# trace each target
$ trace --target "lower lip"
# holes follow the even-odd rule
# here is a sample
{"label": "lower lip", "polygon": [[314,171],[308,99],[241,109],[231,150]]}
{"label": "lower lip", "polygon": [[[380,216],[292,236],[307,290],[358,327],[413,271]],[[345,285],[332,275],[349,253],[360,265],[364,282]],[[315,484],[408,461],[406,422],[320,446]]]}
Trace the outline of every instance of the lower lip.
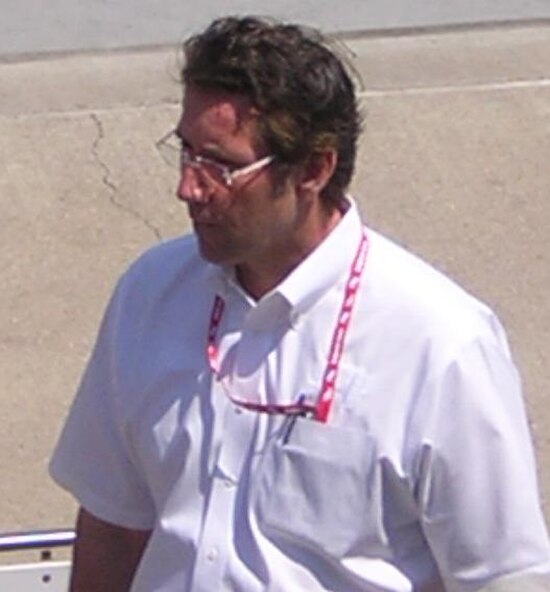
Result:
{"label": "lower lip", "polygon": [[193,225],[195,229],[207,229],[215,227],[215,223],[209,222],[201,222],[194,220],[192,220]]}

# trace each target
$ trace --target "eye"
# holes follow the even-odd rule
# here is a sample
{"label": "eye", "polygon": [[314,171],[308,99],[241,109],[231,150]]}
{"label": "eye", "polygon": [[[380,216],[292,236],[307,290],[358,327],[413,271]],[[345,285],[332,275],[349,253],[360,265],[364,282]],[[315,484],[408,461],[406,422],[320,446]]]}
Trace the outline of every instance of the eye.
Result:
{"label": "eye", "polygon": [[194,154],[192,149],[189,143],[183,138],[176,133],[177,147],[180,157],[180,162],[190,164],[190,163],[201,164],[202,166],[202,158]]}
{"label": "eye", "polygon": [[191,153],[192,151],[190,144],[183,138],[180,136],[176,134],[176,139],[179,149],[188,153]]}
{"label": "eye", "polygon": [[228,169],[226,166],[218,162],[205,157],[196,157],[196,161],[200,163],[201,170],[212,180],[219,184],[224,184],[226,180]]}
{"label": "eye", "polygon": [[213,155],[206,153],[208,154],[202,154],[199,156],[203,162],[213,165],[230,172],[243,166],[232,161],[226,159],[217,155]]}

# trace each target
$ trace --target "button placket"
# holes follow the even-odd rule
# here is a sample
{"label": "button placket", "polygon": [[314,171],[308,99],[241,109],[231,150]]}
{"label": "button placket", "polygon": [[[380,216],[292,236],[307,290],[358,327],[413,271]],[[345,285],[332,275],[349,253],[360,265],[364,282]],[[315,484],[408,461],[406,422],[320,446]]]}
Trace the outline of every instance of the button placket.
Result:
{"label": "button placket", "polygon": [[192,590],[203,592],[221,589],[232,538],[236,496],[240,475],[249,453],[252,449],[257,416],[251,412],[235,413],[232,406],[228,404],[224,416],[224,425],[222,431],[221,445],[218,455],[218,460],[215,467],[211,493],[203,527],[203,533],[197,559]]}

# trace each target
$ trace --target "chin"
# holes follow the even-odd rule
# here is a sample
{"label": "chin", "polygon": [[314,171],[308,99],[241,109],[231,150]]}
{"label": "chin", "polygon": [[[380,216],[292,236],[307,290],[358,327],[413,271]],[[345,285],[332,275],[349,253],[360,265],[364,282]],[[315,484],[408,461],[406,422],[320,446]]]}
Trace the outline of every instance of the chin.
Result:
{"label": "chin", "polygon": [[227,250],[217,245],[211,245],[202,240],[198,236],[198,242],[199,252],[202,258],[210,263],[227,265],[232,263],[232,259]]}

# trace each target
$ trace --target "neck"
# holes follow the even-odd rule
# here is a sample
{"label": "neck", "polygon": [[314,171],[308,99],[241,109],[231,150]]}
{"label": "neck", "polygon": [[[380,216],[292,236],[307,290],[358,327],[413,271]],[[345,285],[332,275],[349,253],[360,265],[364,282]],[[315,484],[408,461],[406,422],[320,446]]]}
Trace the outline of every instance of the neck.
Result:
{"label": "neck", "polygon": [[339,222],[343,215],[341,211],[335,208],[324,217],[320,218],[320,223],[308,232],[299,232],[294,240],[287,241],[284,247],[280,247],[275,253],[265,253],[254,262],[236,266],[237,279],[246,292],[253,298],[257,300],[273,289],[287,276],[326,238]]}

